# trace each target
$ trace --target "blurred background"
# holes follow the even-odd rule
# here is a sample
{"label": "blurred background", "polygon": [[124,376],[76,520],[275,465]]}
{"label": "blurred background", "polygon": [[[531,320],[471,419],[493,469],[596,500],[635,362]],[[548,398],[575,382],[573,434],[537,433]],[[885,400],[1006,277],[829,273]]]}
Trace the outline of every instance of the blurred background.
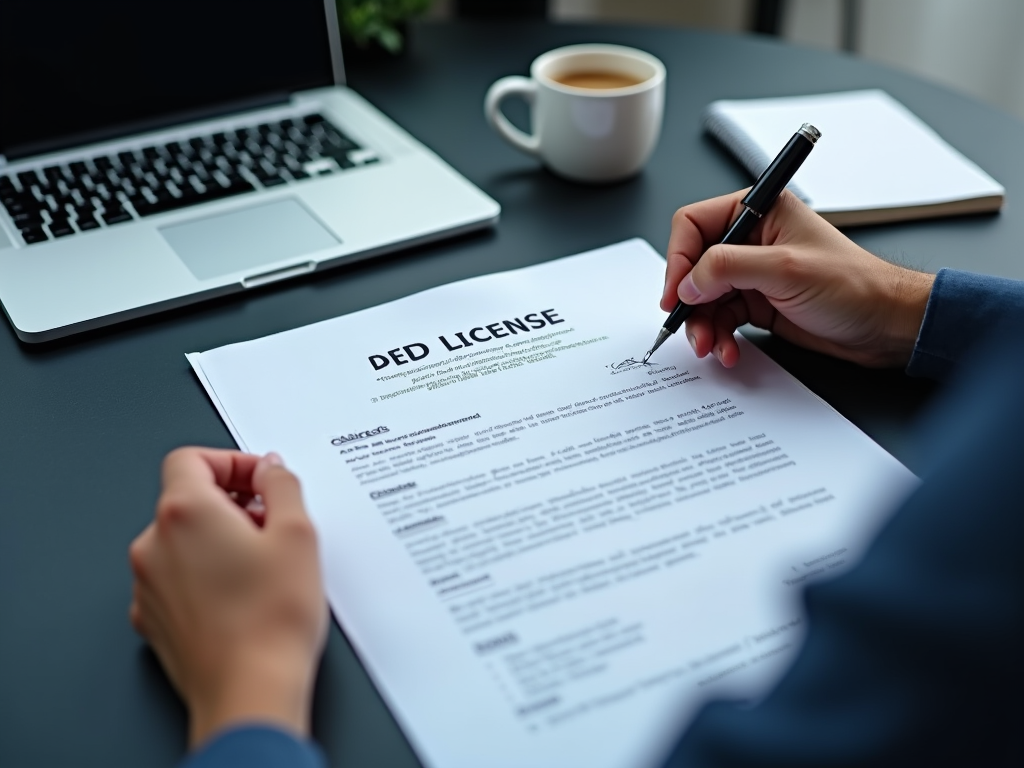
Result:
{"label": "blurred background", "polygon": [[428,15],[436,18],[493,16],[507,13],[546,16],[552,20],[570,22],[627,22],[692,26],[729,32],[756,32],[776,35],[791,43],[843,51],[901,69],[970,95],[1024,119],[1024,2],[1020,0],[434,0]]}

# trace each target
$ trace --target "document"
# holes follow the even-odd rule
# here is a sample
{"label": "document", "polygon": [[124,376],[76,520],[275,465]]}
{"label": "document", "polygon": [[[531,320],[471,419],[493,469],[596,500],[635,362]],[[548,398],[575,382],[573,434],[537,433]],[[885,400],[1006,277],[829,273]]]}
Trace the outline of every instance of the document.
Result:
{"label": "document", "polygon": [[715,696],[760,697],[789,663],[802,638],[801,587],[846,567],[916,480],[909,471],[742,337],[740,365],[728,371],[713,359],[697,360],[681,334],[641,362],[664,317],[658,308],[665,263],[644,241],[635,240],[524,269],[471,279],[307,327],[187,356],[240,447],[258,454],[276,450],[299,476],[319,536],[326,590],[332,610],[423,762],[432,768],[641,768],[658,765],[705,698]]}

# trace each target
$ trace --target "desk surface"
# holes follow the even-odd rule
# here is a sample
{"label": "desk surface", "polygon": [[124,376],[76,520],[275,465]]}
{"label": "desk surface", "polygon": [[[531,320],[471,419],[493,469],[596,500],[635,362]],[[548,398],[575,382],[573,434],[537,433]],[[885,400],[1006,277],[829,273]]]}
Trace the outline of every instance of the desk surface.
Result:
{"label": "desk surface", "polygon": [[[795,94],[870,87],[884,87],[1007,187],[1007,205],[1001,215],[854,230],[853,239],[878,253],[930,271],[949,266],[1024,279],[1024,218],[1014,208],[1024,194],[1024,125],[988,107],[908,76],[844,56],[783,46],[768,40],[667,29],[510,24],[458,24],[416,26],[410,53],[404,59],[350,67],[351,84],[502,204],[499,228],[264,290],[213,302],[37,348],[19,344],[6,322],[0,328],[0,766],[174,765],[185,749],[185,714],[154,659],[127,624],[130,586],[126,547],[151,518],[161,456],[182,443],[232,447],[230,438],[182,355],[334,317],[457,279],[536,263],[640,235],[663,250],[673,211],[683,204],[736,189],[750,182],[740,167],[700,132],[700,110],[713,99]],[[483,123],[482,102],[487,85],[504,74],[525,73],[534,56],[559,44],[612,41],[647,49],[665,61],[669,75],[664,133],[647,171],[632,181],[610,187],[579,187],[560,181],[502,143]],[[416,766],[416,759],[339,629],[333,625],[316,692],[314,730],[335,766]],[[865,371],[762,338],[762,348],[913,469],[908,427],[933,390],[930,384],[905,378],[899,371]]]}

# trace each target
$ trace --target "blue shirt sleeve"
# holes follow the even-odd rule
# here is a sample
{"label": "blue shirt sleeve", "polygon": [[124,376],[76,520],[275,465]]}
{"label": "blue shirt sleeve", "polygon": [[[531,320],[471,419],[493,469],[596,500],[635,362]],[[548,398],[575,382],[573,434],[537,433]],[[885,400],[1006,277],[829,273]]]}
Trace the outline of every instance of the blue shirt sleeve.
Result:
{"label": "blue shirt sleeve", "polygon": [[911,375],[943,380],[950,376],[971,348],[987,338],[994,331],[1010,322],[1020,323],[1024,318],[1024,282],[944,268],[937,274],[912,356],[906,370]]}
{"label": "blue shirt sleeve", "polygon": [[263,725],[251,725],[226,730],[208,742],[196,752],[190,754],[179,768],[326,768],[326,762],[321,751],[310,740],[302,740],[280,729]]}
{"label": "blue shirt sleeve", "polygon": [[706,706],[679,743],[665,768],[882,768],[994,766],[1024,766],[1024,740],[1019,736],[1024,704],[1019,692],[1024,682],[1024,560],[1021,556],[1024,526],[1019,478],[1024,406],[1019,394],[1024,377],[1024,327],[1023,323],[972,352],[964,368],[974,379],[955,384],[940,397],[918,441],[930,459],[922,483],[881,531],[859,564],[844,575],[809,586],[804,593],[808,631],[802,650],[776,688],[755,708],[720,702]]}

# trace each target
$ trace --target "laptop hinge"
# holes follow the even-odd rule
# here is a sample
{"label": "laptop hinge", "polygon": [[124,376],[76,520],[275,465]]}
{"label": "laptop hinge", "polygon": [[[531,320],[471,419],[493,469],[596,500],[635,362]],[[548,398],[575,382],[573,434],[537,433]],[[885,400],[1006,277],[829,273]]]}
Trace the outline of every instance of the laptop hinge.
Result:
{"label": "laptop hinge", "polygon": [[159,131],[188,123],[205,121],[289,103],[291,99],[290,93],[276,92],[271,94],[224,102],[211,107],[188,110],[181,110],[171,114],[163,115],[30,143],[8,148],[15,160],[72,149],[86,145],[117,140],[153,131]]}

